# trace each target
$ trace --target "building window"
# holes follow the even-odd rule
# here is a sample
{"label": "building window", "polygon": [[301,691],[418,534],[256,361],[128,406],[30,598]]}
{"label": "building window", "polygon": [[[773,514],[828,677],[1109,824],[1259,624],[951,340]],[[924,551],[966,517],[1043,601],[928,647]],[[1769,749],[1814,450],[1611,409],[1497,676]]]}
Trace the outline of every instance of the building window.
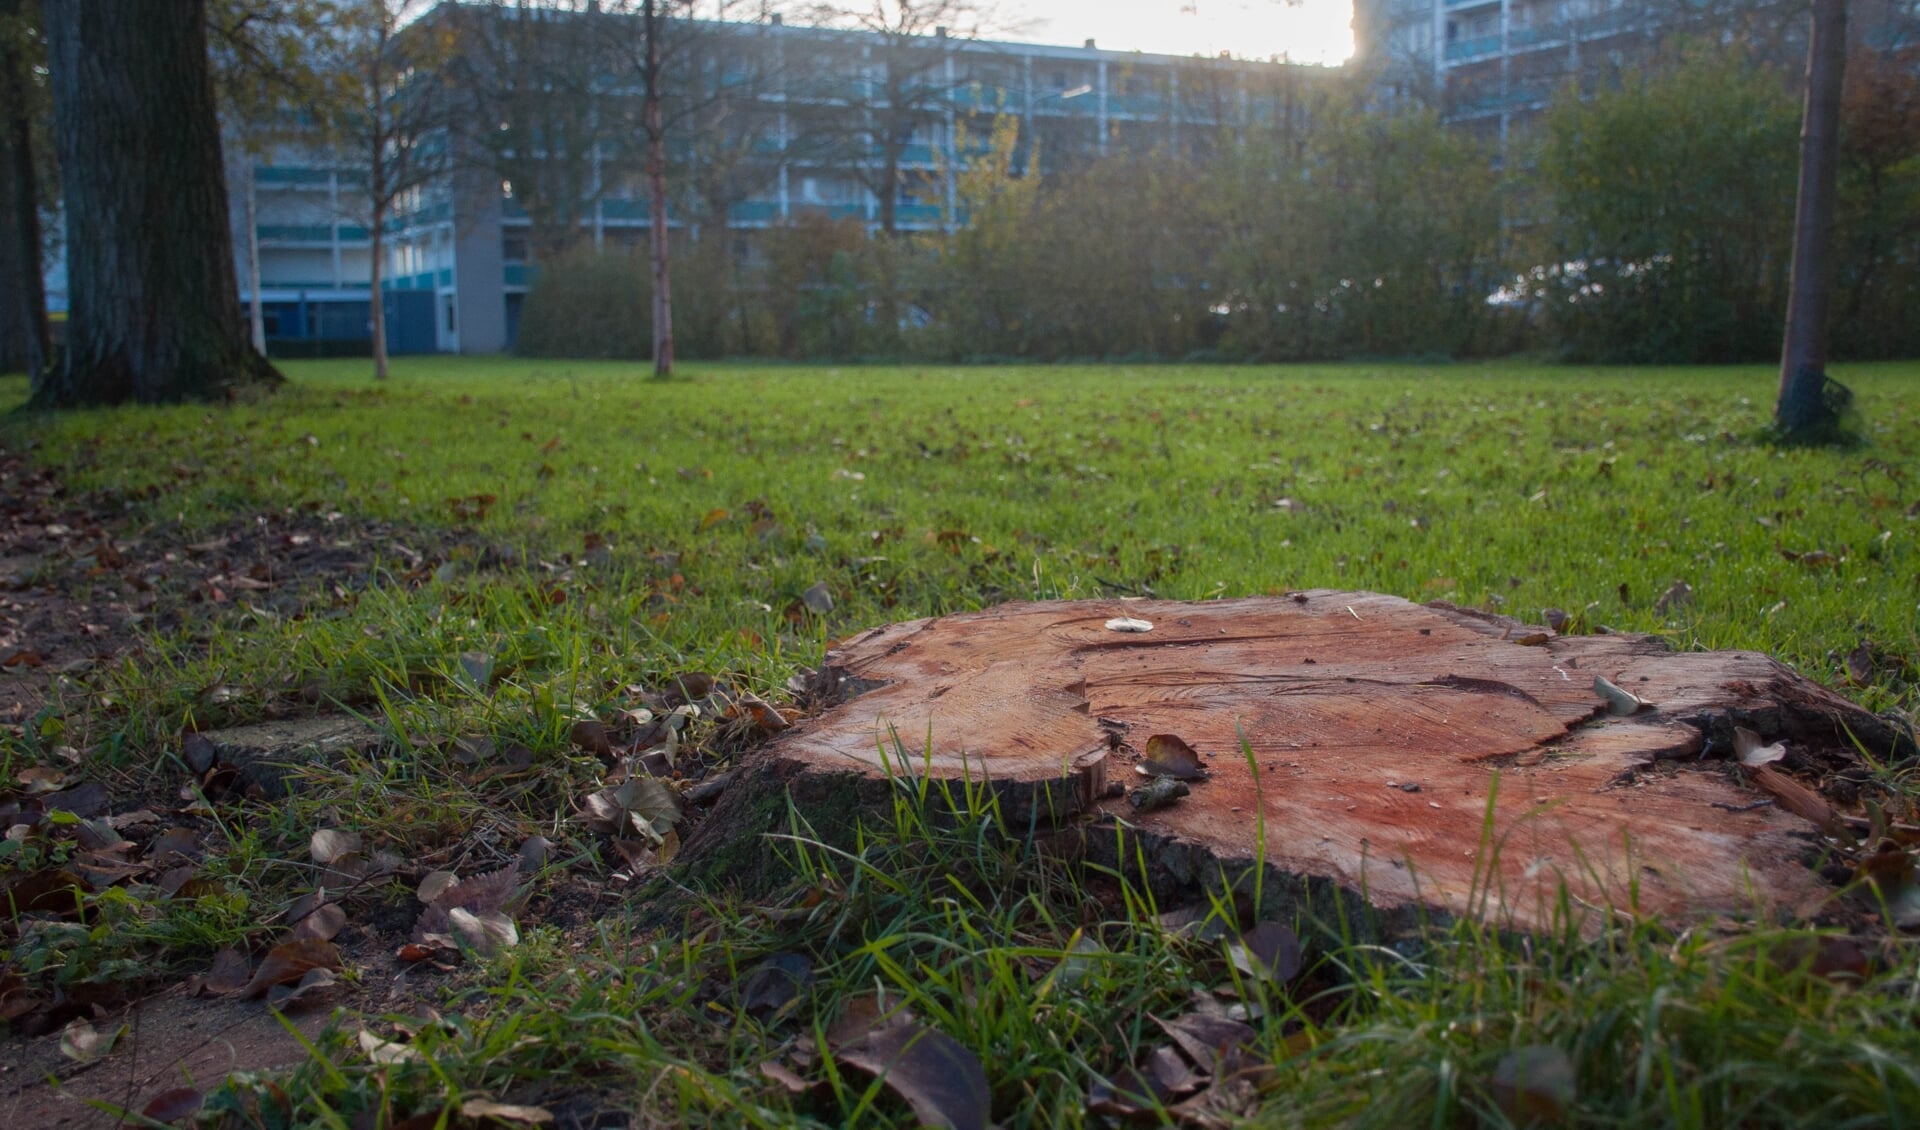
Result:
{"label": "building window", "polygon": [[450,335],[456,332],[456,304],[453,296],[449,295],[444,300],[446,332]]}

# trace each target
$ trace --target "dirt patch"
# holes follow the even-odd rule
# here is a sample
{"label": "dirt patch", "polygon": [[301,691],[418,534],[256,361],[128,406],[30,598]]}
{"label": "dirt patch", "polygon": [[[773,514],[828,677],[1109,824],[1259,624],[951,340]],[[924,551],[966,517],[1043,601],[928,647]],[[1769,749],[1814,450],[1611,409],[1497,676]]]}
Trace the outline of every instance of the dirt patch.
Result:
{"label": "dirt patch", "polygon": [[[118,1017],[100,1021],[96,1026],[106,1031],[125,1023],[128,1029],[108,1056],[82,1065],[62,1055],[57,1033],[12,1045],[0,1070],[0,1123],[18,1127],[105,1128],[121,1126],[123,1120],[88,1104],[92,1101],[138,1111],[159,1092],[188,1085],[209,1092],[234,1072],[288,1068],[306,1058],[304,1048],[259,1001],[193,999],[177,988],[159,994]],[[330,1013],[323,1010],[289,1018],[309,1040],[325,1027]]]}
{"label": "dirt patch", "polygon": [[[160,991],[130,1007],[94,1017],[94,1028],[105,1033],[127,1026],[108,1056],[80,1064],[61,1053],[59,1031],[8,1043],[0,1064],[0,1127],[106,1128],[123,1125],[120,1119],[87,1104],[89,1100],[137,1111],[161,1091],[188,1086],[210,1093],[234,1072],[292,1068],[307,1058],[307,1052],[263,1001],[193,995],[194,978]],[[356,975],[336,992],[285,1016],[307,1040],[314,1040],[338,1014],[349,1032],[363,1014],[420,1014],[445,983],[447,974],[428,965],[410,965],[394,957],[396,937],[370,930],[342,948],[346,967]]]}
{"label": "dirt patch", "polygon": [[419,586],[456,557],[482,571],[517,565],[517,553],[487,544],[469,530],[427,531],[310,508],[265,512],[194,533],[171,525],[140,524],[127,499],[71,492],[52,469],[35,467],[22,455],[0,448],[0,724],[30,726],[64,686],[81,689],[92,673],[141,650],[145,636],[206,623],[236,608],[292,620],[350,603],[357,591],[372,583]]}

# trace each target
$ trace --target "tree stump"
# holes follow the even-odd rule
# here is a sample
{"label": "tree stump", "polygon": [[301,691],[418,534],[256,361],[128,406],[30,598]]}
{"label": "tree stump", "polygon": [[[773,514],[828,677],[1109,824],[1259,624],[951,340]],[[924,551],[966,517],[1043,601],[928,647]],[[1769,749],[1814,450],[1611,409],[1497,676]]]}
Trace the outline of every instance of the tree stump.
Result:
{"label": "tree stump", "polygon": [[[1145,857],[1155,881],[1200,885],[1257,868],[1297,899],[1335,892],[1388,912],[1472,915],[1518,930],[1554,929],[1568,910],[1692,920],[1718,915],[1806,918],[1829,906],[1836,890],[1817,873],[1822,830],[1772,803],[1732,760],[1736,725],[1788,746],[1776,769],[1819,778],[1856,763],[1855,738],[1874,754],[1911,755],[1911,736],[1757,652],[1676,653],[1652,636],[1566,635],[1442,603],[1422,605],[1380,594],[1327,591],[1200,603],[1121,601],[1027,603],[879,627],[833,648],[813,685],[831,706],[765,745],[687,848],[694,859],[743,848],[783,819],[787,797],[819,827],[843,824],[892,777],[990,781],[1015,828],[1095,815],[1086,842],[1127,863]],[[1198,752],[1207,775],[1167,806],[1139,811],[1121,792],[1147,782],[1136,770],[1153,735],[1174,735]],[[1599,675],[1653,705],[1621,717],[1594,686]]]}

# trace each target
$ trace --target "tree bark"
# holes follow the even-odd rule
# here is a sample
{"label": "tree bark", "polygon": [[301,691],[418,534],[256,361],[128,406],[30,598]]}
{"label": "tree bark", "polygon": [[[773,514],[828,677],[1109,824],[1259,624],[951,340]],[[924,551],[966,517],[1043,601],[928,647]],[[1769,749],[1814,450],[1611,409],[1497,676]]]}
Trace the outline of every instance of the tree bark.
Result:
{"label": "tree bark", "polygon": [[664,378],[673,375],[674,351],[669,261],[670,252],[667,213],[666,166],[660,88],[662,56],[655,0],[644,0],[643,15],[647,57],[643,113],[647,142],[646,168],[649,194],[649,226],[652,281],[652,345],[654,376]]}
{"label": "tree bark", "polygon": [[386,53],[388,49],[387,14],[383,8],[377,17],[382,21],[368,65],[369,112],[373,119],[369,173],[370,205],[369,237],[370,241],[369,312],[374,379],[384,381],[390,377],[382,290],[384,259],[384,223],[396,190],[388,178],[389,147],[395,139],[388,127],[387,109],[384,102]]}
{"label": "tree bark", "polygon": [[369,289],[371,344],[375,380],[389,379],[389,367],[383,297],[383,267],[384,243],[382,230],[387,211],[378,202],[380,198],[376,195],[369,232],[370,244]]}
{"label": "tree bark", "polygon": [[244,162],[245,178],[245,215],[248,261],[248,320],[250,341],[255,351],[265,356],[266,347],[258,234],[256,182],[253,160],[249,154]]}
{"label": "tree bark", "polygon": [[[1756,652],[1675,652],[1652,636],[1564,635],[1480,612],[1370,593],[1318,590],[1285,596],[1202,602],[1089,601],[1018,604],[877,628],[837,645],[804,690],[819,713],[778,736],[744,764],[713,813],[687,835],[681,858],[694,872],[749,886],[767,874],[763,833],[788,830],[787,800],[822,837],[850,838],[859,818],[909,786],[937,802],[992,793],[1008,829],[1077,828],[1091,857],[1142,878],[1170,897],[1258,875],[1271,905],[1311,895],[1314,913],[1329,911],[1328,895],[1407,919],[1429,910],[1529,931],[1595,925],[1610,909],[1685,921],[1771,909],[1793,917],[1828,909],[1837,892],[1805,861],[1821,857],[1825,823],[1864,828],[1867,819],[1818,798],[1788,774],[1819,782],[1863,766],[1854,742],[1880,759],[1914,757],[1913,737]],[[1155,762],[1177,768],[1164,734],[1195,750],[1185,794],[1158,806],[1135,801]],[[1736,726],[1787,746],[1767,775],[1738,765]],[[1646,700],[1610,703],[1596,675]]]}
{"label": "tree bark", "polygon": [[207,57],[205,0],[60,0],[45,9],[57,138],[66,208],[70,305],[65,362],[35,389],[34,403],[41,407],[226,398],[247,387],[272,387],[283,378],[248,344],[238,294],[213,85]]}
{"label": "tree bark", "polygon": [[[0,372],[25,371],[36,386],[51,357],[51,342],[42,275],[42,235],[31,101],[28,92],[28,60],[10,35],[0,45],[0,94],[4,94],[5,122],[0,124]],[[16,16],[21,6],[19,0],[8,0],[8,17]]]}
{"label": "tree bark", "polygon": [[1774,425],[1782,437],[1795,442],[1817,442],[1837,437],[1850,393],[1826,375],[1829,312],[1832,286],[1831,251],[1837,178],[1839,122],[1846,56],[1846,0],[1814,0],[1801,147],[1789,300]]}

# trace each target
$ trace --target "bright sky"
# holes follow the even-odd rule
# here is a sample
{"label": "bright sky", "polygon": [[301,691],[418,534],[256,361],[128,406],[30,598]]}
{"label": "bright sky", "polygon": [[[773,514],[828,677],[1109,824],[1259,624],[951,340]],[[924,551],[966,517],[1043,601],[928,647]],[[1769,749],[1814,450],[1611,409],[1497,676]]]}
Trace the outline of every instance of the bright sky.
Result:
{"label": "bright sky", "polygon": [[1280,54],[1299,62],[1338,63],[1352,53],[1351,0],[1301,0],[1297,4],[1279,0],[1015,0],[999,10],[1024,22],[1018,33],[1005,38],[1049,44],[1077,45],[1092,37],[1100,48],[1186,55],[1215,55],[1224,49],[1239,57],[1263,59]]}

